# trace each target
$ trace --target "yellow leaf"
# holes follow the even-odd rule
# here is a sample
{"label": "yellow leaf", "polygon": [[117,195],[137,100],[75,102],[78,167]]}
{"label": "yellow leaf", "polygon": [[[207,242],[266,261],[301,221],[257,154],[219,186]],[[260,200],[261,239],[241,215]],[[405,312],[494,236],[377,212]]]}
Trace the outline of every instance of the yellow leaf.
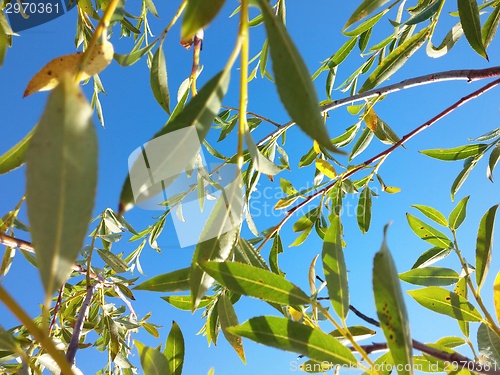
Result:
{"label": "yellow leaf", "polygon": [[326,176],[332,179],[336,177],[336,172],[333,166],[325,160],[320,159],[316,159],[316,168],[322,173]]}
{"label": "yellow leaf", "polygon": [[319,145],[315,139],[313,142],[313,148],[316,153],[316,154],[320,154],[321,153],[321,149],[320,149]]}
{"label": "yellow leaf", "polygon": [[302,312],[297,310],[290,306],[288,308],[290,315],[294,321],[298,322],[302,319],[303,315],[303,313]]}
{"label": "yellow leaf", "polygon": [[[54,88],[65,74],[73,76],[77,74],[81,58],[83,54],[82,52],[72,54],[64,55],[56,58],[52,60],[47,64],[37,73],[33,77],[30,81],[24,93],[24,97],[28,96],[36,92],[50,90]],[[86,64],[82,69],[80,80],[83,81],[99,73],[110,64],[113,58],[114,51],[113,46],[109,41],[105,42],[96,46],[93,51]]]}
{"label": "yellow leaf", "polygon": [[393,186],[386,186],[384,190],[386,192],[390,194],[393,194],[401,192],[401,188]]}
{"label": "yellow leaf", "polygon": [[500,272],[499,272],[496,277],[494,283],[494,305],[497,318],[500,324]]}
{"label": "yellow leaf", "polygon": [[374,132],[377,130],[378,117],[373,109],[371,109],[365,113],[364,120],[368,128]]}

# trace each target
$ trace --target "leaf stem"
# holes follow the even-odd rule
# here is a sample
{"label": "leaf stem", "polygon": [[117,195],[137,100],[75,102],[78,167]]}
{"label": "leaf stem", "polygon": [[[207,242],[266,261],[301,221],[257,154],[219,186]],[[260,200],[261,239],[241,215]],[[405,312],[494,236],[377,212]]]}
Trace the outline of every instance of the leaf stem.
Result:
{"label": "leaf stem", "polygon": [[242,170],[244,159],[244,136],[248,129],[247,122],[248,88],[248,72],[249,50],[249,34],[248,30],[249,10],[249,0],[242,0],[241,3],[239,32],[238,37],[241,41],[241,48],[240,57],[241,61],[240,68],[240,87],[239,110],[239,124],[238,133],[237,160],[238,172]]}
{"label": "leaf stem", "polygon": [[0,284],[0,299],[13,314],[31,334],[34,338],[54,360],[61,370],[61,373],[67,375],[74,374],[70,364],[61,352],[57,349],[49,336],[37,326],[23,309],[9,294]]}

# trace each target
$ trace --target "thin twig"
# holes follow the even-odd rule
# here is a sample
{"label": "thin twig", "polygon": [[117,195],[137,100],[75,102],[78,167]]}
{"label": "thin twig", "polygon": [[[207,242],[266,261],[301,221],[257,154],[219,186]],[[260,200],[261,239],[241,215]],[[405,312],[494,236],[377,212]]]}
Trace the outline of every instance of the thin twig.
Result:
{"label": "thin twig", "polygon": [[49,327],[49,336],[51,335],[52,331],[53,328],[56,322],[57,314],[61,305],[63,291],[64,289],[64,285],[59,289],[58,298],[54,307],[53,312],[53,317],[51,323]]}
{"label": "thin twig", "polygon": [[86,296],[84,300],[80,309],[78,317],[74,327],[66,355],[66,359],[67,359],[69,363],[73,364],[78,348],[81,333],[87,313],[91,303],[94,292],[94,286],[88,284],[87,289]]}
{"label": "thin twig", "polygon": [[[255,112],[247,111],[247,114],[255,117],[271,124],[278,128],[280,128],[283,126],[282,125],[270,119],[256,113]],[[234,107],[222,105],[221,108],[223,108],[231,110],[239,111],[239,109]]]}
{"label": "thin twig", "polygon": [[338,182],[346,179],[352,175],[393,152],[396,149],[404,144],[422,131],[428,128],[464,104],[476,98],[485,93],[494,87],[500,84],[500,79],[493,81],[470,94],[462,98],[426,122],[405,135],[397,142],[390,147],[360,164],[350,169],[335,180],[330,184],[309,196],[301,203],[287,211],[286,215],[273,229],[265,238],[256,251],[260,251],[263,247],[281,228],[290,218],[294,213],[308,204],[317,197],[327,192],[335,186]]}

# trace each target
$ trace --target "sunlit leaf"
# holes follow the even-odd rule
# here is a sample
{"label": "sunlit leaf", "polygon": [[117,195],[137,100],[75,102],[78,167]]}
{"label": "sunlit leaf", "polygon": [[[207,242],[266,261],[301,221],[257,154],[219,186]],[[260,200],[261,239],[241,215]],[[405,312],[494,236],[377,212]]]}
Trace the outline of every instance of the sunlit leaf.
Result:
{"label": "sunlit leaf", "polygon": [[421,268],[429,266],[434,263],[446,257],[451,253],[451,249],[444,249],[440,247],[433,247],[422,254],[417,260],[412,267],[412,269],[417,268]]}
{"label": "sunlit leaf", "polygon": [[449,227],[454,230],[458,229],[465,219],[466,215],[466,210],[468,201],[470,197],[471,196],[467,196],[460,201],[452,211],[449,216],[448,223],[449,221]]}
{"label": "sunlit leaf", "polygon": [[27,173],[27,192],[28,214],[31,226],[31,234],[36,246],[37,260],[38,266],[46,293],[50,295],[65,282],[71,271],[72,266],[83,244],[92,212],[97,182],[97,140],[94,126],[91,120],[92,111],[81,90],[71,77],[66,76],[50,96],[41,119],[31,139],[26,153]]}
{"label": "sunlit leaf", "polygon": [[164,354],[157,349],[145,346],[141,342],[134,340],[134,343],[137,348],[139,354],[141,365],[144,375],[167,375],[171,374],[168,361]]}
{"label": "sunlit leaf", "polygon": [[455,194],[459,190],[470,174],[472,170],[477,164],[480,158],[483,154],[471,159],[467,159],[464,164],[463,168],[459,173],[452,184],[451,189],[451,200],[454,201]]}
{"label": "sunlit leaf", "polygon": [[[455,286],[454,291],[456,294],[465,299],[467,299],[468,295],[468,287],[467,283],[468,277],[466,276],[462,276]],[[457,320],[457,322],[463,334],[468,338],[470,334],[470,326],[469,322]]]}
{"label": "sunlit leaf", "polygon": [[154,55],[151,63],[150,78],[150,84],[155,98],[162,108],[170,115],[170,96],[168,86],[167,70],[165,57],[161,43]]}
{"label": "sunlit leaf", "polygon": [[462,24],[458,23],[453,26],[451,30],[447,33],[440,45],[437,47],[434,46],[430,38],[426,47],[426,52],[428,56],[434,58],[438,58],[446,55],[456,43],[463,35],[463,30],[461,25]]}
{"label": "sunlit leaf", "polygon": [[441,287],[432,286],[426,288],[408,291],[408,294],[414,298],[421,305],[435,312],[449,316],[460,321],[481,321],[482,319],[481,315],[472,304],[462,297]]}
{"label": "sunlit leaf", "polygon": [[493,287],[493,292],[494,306],[497,318],[497,319],[500,323],[500,271],[496,276]]}
{"label": "sunlit leaf", "polygon": [[362,19],[366,17],[373,12],[388,2],[390,0],[364,0],[353,13],[348,20],[345,26],[344,25],[344,30],[348,28],[349,26]]}
{"label": "sunlit leaf", "polygon": [[129,66],[135,64],[138,60],[149,52],[154,46],[156,42],[153,42],[148,45],[139,49],[133,51],[127,54],[122,54],[114,53],[114,59],[122,66]]}
{"label": "sunlit leaf", "polygon": [[368,146],[373,138],[374,134],[369,128],[365,128],[362,132],[358,139],[353,146],[348,160],[350,161],[363,152]]}
{"label": "sunlit leaf", "polygon": [[431,207],[423,205],[415,204],[411,206],[415,208],[416,208],[426,216],[435,222],[441,225],[446,227],[448,226],[448,222],[444,215],[442,213],[435,209]]}
{"label": "sunlit leaf", "polygon": [[452,248],[453,246],[452,241],[444,234],[438,230],[417,218],[408,213],[406,214],[409,225],[415,234],[422,239],[438,247],[445,249]]}
{"label": "sunlit leaf", "polygon": [[410,329],[406,307],[397,272],[394,261],[386,243],[386,237],[387,225],[384,230],[384,238],[381,249],[375,254],[373,269],[373,288],[377,313],[382,328],[392,357],[397,367],[399,375],[412,373],[409,369],[413,368],[412,349],[412,343]]}
{"label": "sunlit leaf", "polygon": [[134,290],[144,290],[162,292],[173,292],[180,291],[189,290],[190,276],[190,268],[183,268],[175,271],[159,275],[152,278],[136,286],[135,286]]}
{"label": "sunlit leaf", "polygon": [[124,260],[111,252],[106,250],[97,249],[97,251],[100,257],[105,261],[107,265],[113,269],[116,273],[122,273],[127,271],[128,267]]}
{"label": "sunlit leaf", "polygon": [[294,122],[308,135],[321,145],[332,151],[337,150],[331,143],[327,130],[319,110],[317,94],[305,64],[282,22],[274,14],[267,0],[258,0],[264,18],[273,66],[277,89],[284,106]]}
{"label": "sunlit leaf", "polygon": [[482,41],[484,48],[488,47],[496,34],[500,20],[500,7],[497,5],[493,10],[486,21],[482,28],[481,33]]}
{"label": "sunlit leaf", "polygon": [[281,238],[278,233],[274,237],[271,249],[269,256],[269,263],[271,271],[281,276],[284,276],[284,274],[280,269],[278,263],[278,258],[279,254],[283,253],[283,248],[281,240]]}
{"label": "sunlit leaf", "polygon": [[477,340],[479,353],[489,359],[496,366],[500,365],[500,339],[495,332],[490,329],[483,323],[481,323],[478,329],[477,336]]}
{"label": "sunlit leaf", "polygon": [[[187,311],[191,311],[191,296],[166,296],[161,298],[165,301],[178,309]],[[213,298],[211,297],[203,297],[200,302],[197,308],[200,309],[205,307],[212,302]]]}
{"label": "sunlit leaf", "polygon": [[238,262],[247,264],[265,269],[270,269],[261,255],[249,241],[245,239],[240,237],[238,240],[234,250],[235,261]]}
{"label": "sunlit leaf", "polygon": [[294,232],[300,232],[311,228],[315,223],[318,219],[321,211],[321,207],[316,207],[312,209],[298,220],[294,223],[293,228]]}
{"label": "sunlit leaf", "polygon": [[425,267],[423,268],[415,268],[409,271],[399,274],[399,278],[404,281],[412,284],[426,286],[441,286],[450,285],[455,283],[459,281],[459,276],[457,272],[453,270],[448,268],[432,267]]}
{"label": "sunlit leaf", "polygon": [[262,344],[280,349],[297,353],[308,356],[309,358],[334,364],[339,364],[354,365],[358,362],[350,350],[333,337],[325,333],[318,328],[313,328],[300,323],[294,322],[288,319],[268,316],[261,316],[253,318],[238,326],[227,329],[233,334],[245,337]]}
{"label": "sunlit leaf", "polygon": [[345,263],[341,237],[342,229],[339,215],[332,215],[330,225],[324,238],[322,257],[324,274],[326,279],[328,292],[331,303],[335,311],[341,319],[346,319],[349,309],[349,295],[347,275],[347,271]]}
{"label": "sunlit leaf", "polygon": [[334,168],[328,161],[321,159],[316,159],[316,168],[327,177],[331,179],[333,179],[337,176],[336,172]]}
{"label": "sunlit leaf", "polygon": [[477,0],[457,0],[459,15],[461,24],[466,38],[473,49],[481,56],[488,59],[485,47],[482,40],[480,18]]}
{"label": "sunlit leaf", "polygon": [[467,145],[446,149],[435,149],[425,150],[419,151],[423,154],[433,158],[446,161],[450,161],[461,160],[476,156],[482,153],[486,148],[488,144],[474,144],[472,145]]}
{"label": "sunlit leaf", "polygon": [[181,42],[187,42],[193,38],[197,31],[208,25],[217,15],[224,4],[226,0],[213,0],[208,2],[204,0],[188,0],[186,8],[184,12],[184,16],[181,29]]}
{"label": "sunlit leaf", "polygon": [[[493,149],[490,155],[487,170],[487,175],[488,179],[493,182],[493,172],[495,168],[495,167],[500,159],[500,143],[498,143]],[[497,8],[500,9],[500,6]]]}
{"label": "sunlit leaf", "polygon": [[309,297],[299,288],[279,275],[263,269],[244,264],[229,262],[205,262],[200,265],[206,272],[227,288],[237,293],[261,299],[270,302],[278,303],[286,305],[293,305],[308,304],[310,301]]}
{"label": "sunlit leaf", "polygon": [[371,189],[365,187],[361,193],[359,199],[357,207],[357,219],[358,225],[362,233],[366,233],[369,229],[371,221],[372,207],[372,196]]}
{"label": "sunlit leaf", "polygon": [[482,218],[479,225],[476,244],[476,280],[479,290],[484,282],[490,265],[492,252],[494,231],[495,219],[496,212],[499,206],[500,205],[495,205],[488,210]]}
{"label": "sunlit leaf", "polygon": [[262,154],[255,144],[251,135],[249,131],[245,135],[246,143],[254,164],[256,170],[267,175],[275,175],[281,171],[281,168],[266,157]]}
{"label": "sunlit leaf", "polygon": [[183,335],[181,330],[178,324],[173,320],[172,326],[167,338],[165,346],[164,355],[169,363],[170,374],[175,375],[181,375],[184,362],[185,351],[185,347]]}
{"label": "sunlit leaf", "polygon": [[223,293],[219,298],[218,305],[218,309],[219,319],[222,331],[226,339],[234,349],[244,364],[246,363],[245,354],[241,337],[235,335],[229,332],[227,329],[232,326],[237,326],[239,323],[233,307],[233,305],[229,298]]}
{"label": "sunlit leaf", "polygon": [[35,131],[37,127],[34,127],[27,135],[14,146],[7,151],[2,155],[0,155],[0,175],[11,171],[19,167],[24,164],[26,151],[28,148],[29,142]]}
{"label": "sunlit leaf", "polygon": [[406,63],[406,62],[423,44],[428,36],[430,31],[428,26],[393,50],[379,65],[368,78],[358,92],[365,92],[377,86],[387,79]]}

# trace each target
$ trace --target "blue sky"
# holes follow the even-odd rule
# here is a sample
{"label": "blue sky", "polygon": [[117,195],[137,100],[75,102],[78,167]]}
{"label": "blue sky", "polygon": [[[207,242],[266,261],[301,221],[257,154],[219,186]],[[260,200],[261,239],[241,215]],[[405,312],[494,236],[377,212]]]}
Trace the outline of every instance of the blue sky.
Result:
{"label": "blue sky", "polygon": [[[394,152],[379,170],[386,183],[400,187],[402,192],[394,195],[382,194],[374,199],[372,226],[367,234],[361,235],[353,213],[358,197],[348,197],[343,215],[345,250],[352,304],[368,315],[376,317],[371,288],[372,257],[381,245],[383,226],[392,220],[387,239],[399,271],[407,271],[423,251],[430,247],[412,233],[406,222],[405,212],[421,217],[410,204],[423,204],[435,207],[447,216],[453,207],[449,194],[451,183],[461,169],[461,161],[450,164],[433,160],[418,153],[420,149],[459,146],[499,125],[498,88],[459,109],[409,142],[405,149]],[[121,187],[126,174],[128,155],[152,136],[168,119],[153,97],[149,84],[149,71],[143,58],[133,66],[124,68],[114,62],[100,75],[107,95],[101,97],[106,124],[103,129],[95,118],[99,139],[100,164],[98,193],[95,208],[96,215],[107,207],[116,208]],[[1,154],[23,137],[40,118],[48,93],[38,93],[23,99],[22,94],[30,78],[47,62],[57,56],[74,52],[75,10],[46,24],[24,31],[16,38],[0,71]],[[215,374],[293,373],[290,363],[297,355],[263,347],[244,339],[247,361],[245,367],[221,335],[217,347],[208,348],[204,337],[195,335],[202,326],[201,316],[179,311],[162,301],[159,294],[135,292],[135,307],[140,317],[153,310],[152,322],[163,326],[162,339],[166,338],[172,320],[178,321],[186,340],[185,374],[206,374],[211,367],[215,367]],[[335,6],[326,0],[313,2],[287,1],[287,26],[311,72],[347,40],[340,33],[343,24],[359,2],[348,2]],[[377,114],[402,136],[482,84],[461,81],[430,85],[391,95],[376,106]],[[471,194],[467,219],[458,234],[466,258],[473,262],[478,222],[487,209],[499,201],[498,187],[485,178],[486,160],[483,160],[457,195],[456,201]],[[422,48],[392,79],[391,83],[414,76],[449,69],[481,68],[498,65],[500,58],[497,40],[489,48],[490,63],[473,53],[463,37],[454,49],[442,59],[429,59]],[[199,87],[222,68],[234,45],[238,18],[227,19],[238,2],[227,2],[222,12],[206,31],[201,59],[204,69],[199,82]],[[163,254],[145,248],[141,262],[147,278],[190,265],[193,248],[179,248],[169,221],[159,241]],[[37,315],[43,297],[38,272],[17,253],[11,270],[2,283],[32,315]],[[291,229],[293,218],[282,232],[286,252],[280,257],[280,265],[290,280],[307,290],[307,269],[314,256],[321,252],[321,242],[313,233],[302,246],[287,248],[296,236]],[[272,183],[263,178],[259,187],[280,198],[279,177],[289,179],[298,187],[310,185],[314,174],[313,168],[298,170],[298,160],[312,146],[312,142],[297,129],[292,129],[287,136],[286,148],[289,154],[292,171],[284,171]],[[457,324],[447,317],[434,315],[407,298],[414,339],[430,343],[446,335],[460,335]],[[250,83],[249,109],[283,124],[289,120],[271,83],[260,78]],[[179,44],[179,25],[170,31],[165,44],[170,89],[173,94],[190,72],[192,55]],[[25,190],[25,167],[0,177],[0,214],[14,208]],[[235,306],[240,322],[257,315],[275,313],[262,302],[245,298]],[[339,134],[358,120],[341,108],[329,113],[328,127],[331,137]],[[104,366],[105,357],[98,363],[91,348],[78,352],[76,365],[89,374]],[[161,20],[150,17],[153,33],[159,34],[175,11],[178,3],[157,4]],[[142,229],[153,223],[154,212],[136,209],[127,214],[127,220],[137,229]],[[491,285],[499,267],[498,256],[494,253],[483,297],[488,307],[492,308]],[[337,83],[342,82],[362,61],[356,50],[339,69]],[[238,73],[235,69],[224,105],[238,106]],[[260,50],[264,37],[264,28],[253,28],[251,32],[251,56]],[[117,29],[111,40],[117,53],[127,53],[132,47],[131,39],[119,39]],[[280,220],[268,210],[267,214],[255,218],[258,229],[263,230]],[[374,141],[370,148],[353,162],[361,162],[386,147]],[[393,27],[384,19],[371,40],[380,40]],[[436,45],[457,19],[453,18],[439,24]],[[1,305],[2,326],[9,327],[17,323]],[[161,341],[141,332],[136,338],[151,346],[157,346]],[[272,131],[272,125],[263,124],[253,133],[256,140]],[[226,156],[235,152],[234,137],[229,137],[222,146]],[[135,247],[123,240],[112,249],[127,254]],[[324,74],[316,81],[320,98],[324,100]],[[451,256],[440,265],[458,269],[458,261]],[[350,324],[363,324],[357,317],[350,316]],[[215,142],[219,132],[212,131],[208,138]],[[260,198],[254,206],[269,204],[268,200]],[[346,97],[345,93],[334,91],[333,98]],[[135,4],[129,2],[126,7],[133,13]],[[84,89],[90,101],[91,86]],[[263,251],[264,258],[268,256],[270,244]],[[29,239],[25,233],[16,232],[19,237]],[[323,274],[318,261],[317,274]],[[20,217],[27,222],[24,209]],[[382,335],[372,341],[383,341]],[[415,289],[405,283],[405,289]]]}

